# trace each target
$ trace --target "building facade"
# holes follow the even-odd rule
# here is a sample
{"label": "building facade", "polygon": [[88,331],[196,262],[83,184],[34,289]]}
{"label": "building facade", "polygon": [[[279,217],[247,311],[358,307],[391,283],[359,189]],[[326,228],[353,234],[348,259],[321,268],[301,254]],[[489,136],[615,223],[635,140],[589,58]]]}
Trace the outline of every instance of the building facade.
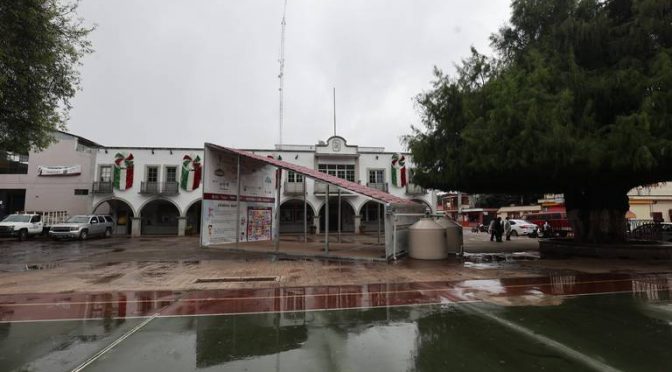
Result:
{"label": "building facade", "polygon": [[[200,171],[203,166],[203,148],[140,148],[102,147],[97,150],[91,189],[92,193],[91,209],[97,213],[112,214],[118,224],[116,233],[133,235],[168,234],[186,235],[200,232],[200,214],[202,193],[200,181]],[[342,137],[334,136],[315,145],[278,145],[273,149],[256,149],[247,151],[308,167],[424,204],[434,213],[436,206],[436,193],[431,190],[425,190],[411,183],[413,164],[410,154],[386,152],[382,147],[362,147],[351,145]],[[283,234],[304,232],[304,216],[307,215],[307,230],[316,234],[324,230],[326,203],[329,203],[329,230],[356,233],[376,230],[383,209],[369,198],[307,179],[298,174],[282,171],[280,206],[280,230]]]}
{"label": "building facade", "polygon": [[28,211],[43,212],[60,212],[65,215],[85,214],[91,212],[91,181],[94,175],[97,151],[99,144],[78,136],[62,132],[54,132],[54,138],[55,142],[43,151],[34,151],[24,155],[17,155],[3,152],[0,161],[0,198],[5,213],[11,213]]}

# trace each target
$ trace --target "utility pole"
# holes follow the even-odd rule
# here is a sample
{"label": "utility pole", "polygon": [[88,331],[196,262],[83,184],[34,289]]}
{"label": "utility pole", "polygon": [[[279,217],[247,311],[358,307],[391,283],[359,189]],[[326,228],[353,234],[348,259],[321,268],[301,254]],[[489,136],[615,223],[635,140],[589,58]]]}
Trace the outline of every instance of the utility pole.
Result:
{"label": "utility pole", "polygon": [[333,87],[333,121],[334,131],[334,135],[335,137],[337,132],[336,129],[336,102],[335,91],[335,87]]}
{"label": "utility pole", "polygon": [[281,38],[280,51],[279,66],[280,64],[278,77],[279,79],[279,145],[283,145],[283,136],[284,102],[284,75],[285,57],[284,59],[285,39],[286,17],[287,0],[285,0],[284,4],[282,21],[281,22]]}

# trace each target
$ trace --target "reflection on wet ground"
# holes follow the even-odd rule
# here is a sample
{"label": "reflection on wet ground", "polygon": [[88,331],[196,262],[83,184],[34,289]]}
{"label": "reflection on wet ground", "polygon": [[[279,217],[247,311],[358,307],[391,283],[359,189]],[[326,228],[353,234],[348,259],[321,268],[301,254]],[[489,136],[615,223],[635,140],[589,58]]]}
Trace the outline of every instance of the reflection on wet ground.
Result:
{"label": "reflection on wet ground", "polygon": [[299,371],[383,370],[387,371],[426,370],[506,371],[668,370],[672,363],[672,331],[672,273],[639,275],[558,273],[547,277],[443,282],[371,284],[360,286],[341,286],[176,292],[169,291],[0,296],[0,370],[71,370],[81,366],[98,371],[139,370],[183,371],[213,368],[219,370],[276,370]]}
{"label": "reflection on wet ground", "polygon": [[[566,296],[612,293],[630,293],[648,300],[670,299],[672,274],[628,274],[624,273],[584,274],[568,272],[560,272],[549,276],[444,282],[380,283],[361,285],[200,290],[196,291],[155,291],[92,293],[75,293],[0,295],[0,322],[51,320],[143,317],[158,312],[160,316],[215,315],[228,314],[349,309],[430,304],[485,302],[501,305],[518,306],[535,306],[561,303]],[[115,273],[95,280],[114,281]]]}

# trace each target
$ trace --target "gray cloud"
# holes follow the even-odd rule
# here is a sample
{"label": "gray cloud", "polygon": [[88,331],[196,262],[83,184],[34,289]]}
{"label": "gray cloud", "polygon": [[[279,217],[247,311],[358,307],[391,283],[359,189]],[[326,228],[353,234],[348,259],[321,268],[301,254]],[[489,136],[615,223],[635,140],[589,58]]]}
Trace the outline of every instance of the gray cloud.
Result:
{"label": "gray cloud", "polygon": [[[78,14],[98,27],[91,36],[96,52],[83,60],[82,90],[74,101],[69,130],[107,145],[135,146],[200,146],[205,141],[243,148],[268,148],[278,141],[278,62],[282,0],[269,1],[83,0]],[[410,125],[419,122],[412,98],[430,87],[433,65],[452,72],[454,63],[467,56],[471,45],[488,52],[488,36],[502,25],[509,16],[509,0],[469,0],[329,1],[289,0],[287,12],[284,143],[312,144],[332,134],[332,87],[336,86],[338,133],[354,144],[400,150],[399,136],[410,132]]]}

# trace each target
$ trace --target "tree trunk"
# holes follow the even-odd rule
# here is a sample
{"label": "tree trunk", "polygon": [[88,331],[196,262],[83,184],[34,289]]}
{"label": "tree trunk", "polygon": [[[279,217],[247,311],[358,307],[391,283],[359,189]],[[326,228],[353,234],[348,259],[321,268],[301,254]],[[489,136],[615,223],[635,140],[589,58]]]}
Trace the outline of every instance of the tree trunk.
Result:
{"label": "tree trunk", "polygon": [[627,195],[627,188],[610,186],[611,187],[579,188],[572,189],[565,193],[565,203],[567,211],[567,215],[572,227],[576,241],[595,243],[611,243],[624,242],[626,238],[626,223],[625,214],[629,208],[629,203]]}

